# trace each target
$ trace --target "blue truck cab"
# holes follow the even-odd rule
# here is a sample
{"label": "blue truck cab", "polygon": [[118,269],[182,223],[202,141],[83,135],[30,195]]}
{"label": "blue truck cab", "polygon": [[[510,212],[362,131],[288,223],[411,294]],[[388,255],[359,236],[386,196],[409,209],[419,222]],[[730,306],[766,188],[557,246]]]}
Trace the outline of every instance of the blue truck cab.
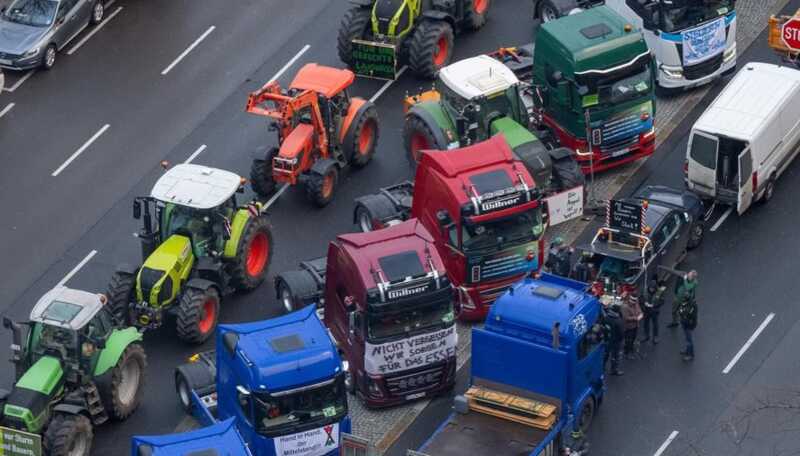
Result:
{"label": "blue truck cab", "polygon": [[220,325],[216,335],[216,350],[192,355],[189,363],[179,366],[175,371],[176,388],[180,403],[204,426],[216,426],[220,420],[233,419],[237,431],[254,456],[338,456],[342,433],[349,433],[351,428],[341,359],[328,333],[315,312],[314,305],[301,310],[268,320],[239,324]]}
{"label": "blue truck cab", "polygon": [[539,279],[526,279],[512,286],[493,306],[482,329],[474,328],[472,334],[471,383],[466,393],[456,398],[455,411],[420,448],[420,453],[438,456],[490,456],[553,455],[560,454],[567,438],[575,431],[587,432],[605,391],[603,367],[604,345],[601,328],[601,305],[597,298],[587,292],[587,284],[543,273]]}
{"label": "blue truck cab", "polygon": [[234,418],[230,418],[224,421],[203,428],[188,432],[161,436],[133,436],[131,456],[181,456],[192,455],[215,456],[253,456],[236,428]]}

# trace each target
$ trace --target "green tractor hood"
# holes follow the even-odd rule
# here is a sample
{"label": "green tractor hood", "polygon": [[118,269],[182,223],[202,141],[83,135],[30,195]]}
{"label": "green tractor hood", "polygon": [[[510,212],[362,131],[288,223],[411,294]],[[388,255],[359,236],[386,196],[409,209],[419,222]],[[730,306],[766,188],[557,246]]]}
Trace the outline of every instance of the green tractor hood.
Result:
{"label": "green tractor hood", "polygon": [[48,406],[52,399],[63,392],[64,380],[64,372],[59,360],[49,356],[44,356],[31,366],[19,380],[14,387],[7,399],[3,411],[2,424],[7,426],[34,433],[39,433],[48,421]]}
{"label": "green tractor hood", "polygon": [[532,133],[525,127],[509,117],[502,117],[492,121],[490,128],[491,135],[502,134],[517,158],[523,162],[526,168],[533,178],[537,187],[544,191],[549,188],[552,175],[552,161],[549,153],[545,145]]}
{"label": "green tractor hood", "polygon": [[138,273],[136,287],[136,297],[138,302],[146,302],[153,307],[161,307],[171,304],[179,292],[181,282],[188,277],[194,262],[191,242],[188,237],[180,235],[172,235],[154,250],[144,263]]}

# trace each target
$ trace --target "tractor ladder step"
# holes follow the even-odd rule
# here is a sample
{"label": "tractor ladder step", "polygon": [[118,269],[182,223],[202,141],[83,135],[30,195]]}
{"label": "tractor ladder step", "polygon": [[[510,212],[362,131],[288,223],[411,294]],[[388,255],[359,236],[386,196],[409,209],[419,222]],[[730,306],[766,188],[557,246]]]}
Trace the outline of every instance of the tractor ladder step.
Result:
{"label": "tractor ladder step", "polygon": [[100,397],[99,392],[95,384],[90,382],[85,388],[87,407],[91,416],[93,424],[98,425],[108,421],[108,415]]}

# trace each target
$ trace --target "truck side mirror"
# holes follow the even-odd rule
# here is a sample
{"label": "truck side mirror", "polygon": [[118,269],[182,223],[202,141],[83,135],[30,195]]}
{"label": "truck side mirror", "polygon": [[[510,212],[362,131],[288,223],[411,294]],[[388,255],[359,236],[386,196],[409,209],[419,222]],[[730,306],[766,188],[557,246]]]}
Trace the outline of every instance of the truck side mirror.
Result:
{"label": "truck side mirror", "polygon": [[141,218],[142,212],[142,206],[140,201],[138,200],[134,200],[133,205],[133,218],[137,220]]}
{"label": "truck side mirror", "polygon": [[349,312],[348,315],[348,322],[349,334],[350,338],[354,338],[356,331],[356,313],[354,312]]}
{"label": "truck side mirror", "polygon": [[236,388],[237,391],[240,396],[240,398],[242,397],[246,397],[250,396],[251,392],[248,389],[241,385],[237,385]]}
{"label": "truck side mirror", "polygon": [[570,90],[569,81],[563,80],[563,79],[558,82],[556,87],[557,91],[557,95],[560,100],[562,104],[571,105],[570,98]]}
{"label": "truck side mirror", "polygon": [[227,352],[232,356],[234,355],[236,347],[238,343],[239,338],[237,333],[232,332],[226,332],[223,336],[223,344]]}
{"label": "truck side mirror", "polygon": [[437,219],[441,227],[445,227],[453,222],[449,214],[446,210],[439,210],[436,214]]}

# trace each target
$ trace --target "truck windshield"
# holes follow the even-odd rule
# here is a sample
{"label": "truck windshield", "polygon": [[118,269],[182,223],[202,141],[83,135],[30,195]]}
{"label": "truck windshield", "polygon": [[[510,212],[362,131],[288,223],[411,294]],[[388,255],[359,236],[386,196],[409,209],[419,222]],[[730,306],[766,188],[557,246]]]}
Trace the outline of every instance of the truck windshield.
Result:
{"label": "truck windshield", "polygon": [[394,312],[371,315],[367,318],[367,327],[369,341],[378,342],[406,336],[423,331],[446,327],[454,321],[455,316],[452,301],[447,294],[447,299],[438,301],[425,306],[418,307],[413,310],[404,309]]}
{"label": "truck windshield", "polygon": [[661,6],[660,11],[661,27],[664,32],[675,32],[688,29],[707,21],[723,16],[734,10],[734,0],[707,0],[703,1],[689,0],[684,1],[666,2],[659,2]]}
{"label": "truck windshield", "polygon": [[340,374],[332,382],[315,387],[300,390],[286,394],[254,394],[254,410],[257,432],[264,435],[272,436],[294,432],[298,432],[302,429],[310,429],[338,421],[347,414],[347,405],[344,381],[344,376]]}
{"label": "truck windshield", "polygon": [[653,88],[652,83],[652,57],[648,54],[642,54],[632,65],[606,74],[594,73],[576,74],[576,85],[584,90],[585,95],[577,99],[582,100],[582,108],[598,105],[612,105],[643,97],[650,96]]}
{"label": "truck windshield", "polygon": [[539,239],[544,231],[541,209],[538,207],[509,216],[480,223],[463,223],[462,228],[462,248],[464,252],[468,252],[480,250],[497,250]]}

